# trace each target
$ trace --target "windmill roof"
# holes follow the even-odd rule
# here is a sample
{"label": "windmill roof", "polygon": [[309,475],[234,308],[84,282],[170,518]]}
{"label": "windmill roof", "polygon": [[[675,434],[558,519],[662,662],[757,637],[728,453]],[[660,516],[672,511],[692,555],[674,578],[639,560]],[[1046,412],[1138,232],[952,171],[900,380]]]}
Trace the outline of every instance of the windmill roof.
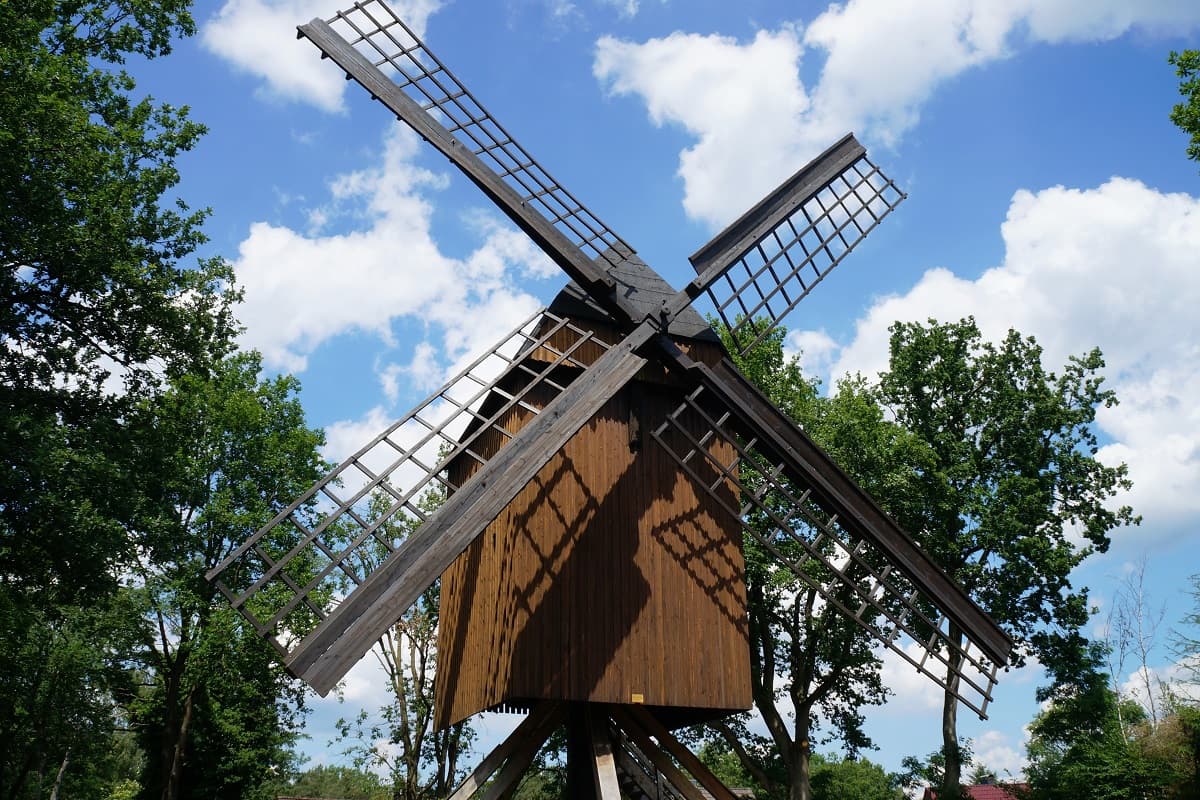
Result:
{"label": "windmill roof", "polygon": [[[663,301],[676,295],[676,290],[646,265],[635,253],[631,253],[614,266],[602,258],[594,260],[598,265],[606,267],[606,272],[617,282],[617,289],[638,311],[647,315],[657,314]],[[572,281],[559,293],[550,306],[550,311],[561,315],[613,323],[612,317],[605,311],[577,284]],[[720,341],[707,323],[693,307],[688,307],[673,319],[668,332],[675,337],[708,341]]]}

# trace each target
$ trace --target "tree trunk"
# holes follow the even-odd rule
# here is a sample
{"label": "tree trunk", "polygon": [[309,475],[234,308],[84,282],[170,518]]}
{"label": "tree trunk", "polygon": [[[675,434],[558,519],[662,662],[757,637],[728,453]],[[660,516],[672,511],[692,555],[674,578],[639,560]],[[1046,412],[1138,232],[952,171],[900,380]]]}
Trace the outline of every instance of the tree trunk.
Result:
{"label": "tree trunk", "polygon": [[[945,762],[942,784],[938,795],[940,800],[957,800],[960,796],[962,759],[957,732],[957,711],[958,699],[954,693],[958,690],[959,680],[957,673],[961,663],[961,654],[952,648],[948,655],[949,667],[947,686],[943,699],[942,727],[943,751]],[[962,637],[961,630],[951,621],[948,633],[950,641],[961,646]]]}
{"label": "tree trunk", "polygon": [[789,787],[788,800],[812,800],[811,777],[811,751],[808,724],[802,726],[798,726],[796,742],[791,749],[791,757],[788,761]]}
{"label": "tree trunk", "polygon": [[49,800],[58,800],[59,793],[63,778],[70,761],[71,750],[68,748],[65,753],[50,794]]}
{"label": "tree trunk", "polygon": [[187,695],[175,742],[170,768],[164,788],[163,800],[177,800],[180,796],[180,791],[182,783],[183,760],[193,714],[195,690],[193,688]]}

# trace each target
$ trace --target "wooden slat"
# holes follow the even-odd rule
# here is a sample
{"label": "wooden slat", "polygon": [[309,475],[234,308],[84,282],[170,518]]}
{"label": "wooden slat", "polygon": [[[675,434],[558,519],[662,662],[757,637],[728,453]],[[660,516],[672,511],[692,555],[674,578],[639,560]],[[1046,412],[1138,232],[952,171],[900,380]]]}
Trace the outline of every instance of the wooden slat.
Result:
{"label": "wooden slat", "polygon": [[647,732],[621,707],[612,707],[612,716],[618,725],[675,789],[679,791],[688,800],[706,800],[698,787],[694,784],[682,773],[665,753],[651,740]]}
{"label": "wooden slat", "polygon": [[646,773],[638,762],[629,754],[622,749],[618,748],[615,753],[616,764],[619,774],[627,777],[634,782],[642,793],[645,800],[657,800],[658,788],[653,777]]}
{"label": "wooden slat", "polygon": [[[438,725],[447,725],[508,700],[536,698],[678,707],[697,721],[751,706],[740,526],[725,513],[717,499],[698,488],[658,446],[648,445],[632,452],[627,441],[631,406],[637,403],[652,421],[677,407],[678,393],[662,386],[642,384],[638,378],[615,396],[556,454],[443,575],[439,638]],[[462,486],[479,465],[462,458],[451,466],[450,480]],[[727,441],[713,439],[713,456],[728,462],[734,455]],[[520,430],[533,415],[503,419],[508,430]],[[706,643],[701,654],[691,644],[701,639]],[[536,406],[543,397],[528,398]]]}
{"label": "wooden slat", "polygon": [[362,583],[295,649],[287,667],[324,696],[340,679],[514,497],[573,434],[614,394],[644,366],[645,360],[633,351],[653,335],[654,329],[645,323],[570,385],[464,486],[454,494]]}
{"label": "wooden slat", "polygon": [[537,753],[552,732],[563,720],[565,710],[561,704],[555,704],[555,708],[549,717],[531,731],[529,735],[518,742],[494,781],[488,785],[480,800],[505,800],[512,796]]}
{"label": "wooden slat", "polygon": [[681,743],[644,708],[630,707],[629,714],[672,755],[716,800],[737,800],[731,791],[686,747]]}
{"label": "wooden slat", "polygon": [[847,135],[803,167],[692,255],[689,259],[698,275],[695,283],[702,287],[709,285],[727,268],[745,255],[755,241],[778,225],[800,205],[821,190],[865,153],[865,149],[851,133]]}
{"label": "wooden slat", "polygon": [[451,795],[447,800],[466,800],[483,786],[498,768],[518,749],[531,738],[535,738],[549,725],[540,741],[544,741],[562,719],[562,705],[555,703],[542,703],[533,709],[530,713],[504,741],[489,753]]}
{"label": "wooden slat", "polygon": [[616,770],[612,744],[609,734],[607,719],[595,708],[589,708],[586,712],[593,750],[593,770],[598,800],[620,800],[620,788]]}

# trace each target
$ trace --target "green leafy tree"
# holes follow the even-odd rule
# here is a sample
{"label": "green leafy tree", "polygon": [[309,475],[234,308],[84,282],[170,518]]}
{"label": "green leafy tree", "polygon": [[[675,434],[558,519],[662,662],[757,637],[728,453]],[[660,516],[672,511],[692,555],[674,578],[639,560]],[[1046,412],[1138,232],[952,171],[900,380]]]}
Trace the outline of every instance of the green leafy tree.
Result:
{"label": "green leafy tree", "polygon": [[1027,746],[1029,765],[1026,770],[1034,800],[1065,800],[1084,796],[1106,799],[1187,797],[1175,792],[1184,779],[1174,758],[1156,751],[1143,709],[1136,703],[1121,700],[1109,685],[1103,667],[1105,655],[1101,646],[1084,642],[1076,637],[1062,640],[1056,647],[1058,658],[1050,668],[1054,684],[1039,691],[1038,700],[1049,705],[1030,725],[1030,740]]}
{"label": "green leafy tree", "polygon": [[203,132],[182,110],[134,96],[135,84],[120,68],[126,58],[153,59],[169,53],[173,38],[195,31],[186,2],[11,0],[0,4],[0,450],[6,454],[0,477],[0,603],[3,631],[0,725],[5,744],[0,763],[0,796],[97,796],[107,775],[116,773],[128,788],[128,737],[113,734],[126,721],[113,704],[127,697],[132,615],[117,591],[133,548],[128,533],[147,499],[132,412],[170,377],[201,369],[229,346],[232,321],[229,267],[219,260],[188,261],[202,241],[202,217],[170,195],[179,178],[173,163]]}
{"label": "green leafy tree", "polygon": [[388,800],[391,795],[390,790],[376,774],[348,766],[319,765],[302,771],[285,789],[285,793],[290,796],[316,798],[338,798],[338,800]]}
{"label": "green leafy tree", "polygon": [[108,789],[131,777],[131,767],[113,727],[117,701],[132,692],[132,677],[119,655],[129,651],[142,632],[135,609],[118,597],[96,606],[60,608],[50,615],[33,606],[11,603],[11,594],[0,592],[0,737],[0,789],[4,798],[43,798],[55,791],[59,797],[101,797]]}
{"label": "green leafy tree", "polygon": [[1187,153],[1188,158],[1195,161],[1200,161],[1200,50],[1186,50],[1182,52],[1171,52],[1168,60],[1170,64],[1176,67],[1176,73],[1180,81],[1179,92],[1186,99],[1174,107],[1170,115],[1171,121],[1190,137]]}
{"label": "green leafy tree", "polygon": [[[1109,501],[1130,486],[1124,465],[1109,467],[1096,460],[1097,442],[1091,427],[1098,408],[1116,404],[1115,394],[1103,387],[1103,359],[1098,349],[1070,359],[1059,376],[1044,367],[1038,343],[1013,331],[997,344],[984,341],[973,318],[954,323],[897,323],[891,330],[889,370],[880,377],[879,396],[899,424],[926,445],[926,460],[916,463],[915,494],[901,520],[934,559],[1016,639],[1014,665],[1033,653],[1048,667],[1054,651],[1047,644],[1056,631],[1075,631],[1088,620],[1086,590],[1072,587],[1070,572],[1092,552],[1107,550],[1111,530],[1137,521],[1129,507],[1112,508]],[[942,732],[945,765],[940,797],[958,796],[963,762],[957,731],[957,698],[947,689],[943,701]],[[964,633],[951,624],[949,635],[961,645]]]}
{"label": "green leafy tree", "polygon": [[[845,618],[810,586],[752,540],[745,543],[753,699],[769,733],[767,739],[750,734],[744,717],[725,720],[707,726],[741,762],[748,774],[773,796],[804,800],[814,796],[811,760],[815,744],[836,739],[851,753],[872,746],[863,729],[862,706],[883,703],[887,694],[880,677],[880,665],[871,636]],[[797,359],[785,356],[783,349],[784,329],[778,329],[737,360],[739,368],[788,416],[800,424],[844,469],[894,513],[901,512],[910,492],[911,472],[904,466],[915,458],[921,444],[886,419],[862,379],[843,381],[831,397],[820,396],[817,385],[802,375]],[[823,566],[812,560],[804,566],[820,584],[830,582]],[[798,556],[798,543],[780,536],[777,547]],[[752,515],[751,524],[760,525],[765,534],[772,529],[769,520]],[[806,523],[799,517],[792,522],[802,531]],[[755,477],[747,471],[743,479],[752,484]]]}
{"label": "green leafy tree", "polygon": [[845,759],[826,757],[819,755],[814,755],[812,773],[813,796],[817,800],[903,800],[905,795],[900,785],[898,776],[887,773],[881,766],[863,758]]}
{"label": "green leafy tree", "polygon": [[131,707],[147,757],[142,778],[144,796],[172,800],[186,797],[249,796],[289,767],[289,747],[296,735],[304,695],[298,683],[287,677],[268,645],[230,609],[204,577],[248,535],[263,525],[322,474],[326,466],[318,451],[324,436],[306,425],[293,377],[259,378],[260,363],[257,354],[238,354],[220,361],[210,375],[183,375],[173,381],[168,391],[139,408],[138,444],[146,469],[147,505],[131,533],[139,558],[131,565],[135,584],[129,592],[142,606],[148,634],[137,654],[149,684]]}
{"label": "green leafy tree", "polygon": [[[382,768],[388,770],[395,800],[420,800],[448,795],[464,773],[462,761],[476,735],[467,721],[439,729],[434,726],[434,680],[438,662],[437,644],[440,592],[440,582],[434,582],[383,636],[372,651],[385,674],[390,700],[375,716],[364,710],[353,720],[338,720],[339,738],[349,744],[348,753],[358,768]],[[379,538],[398,544],[415,530],[417,522],[398,513],[379,524],[374,550],[369,545],[359,548],[354,555],[362,561],[359,571],[367,575],[388,553],[378,542]],[[446,500],[445,489],[440,487],[426,491],[418,501],[423,511],[431,513]],[[395,499],[379,492],[370,498],[368,522],[379,519]],[[394,746],[394,753],[375,746],[381,739]]]}
{"label": "green leafy tree", "polygon": [[134,83],[119,67],[127,57],[154,58],[170,52],[172,38],[195,31],[185,0],[90,2],[12,0],[0,4],[0,445],[9,463],[0,478],[0,571],[6,585],[42,586],[46,600],[113,589],[113,564],[124,548],[123,526],[137,502],[137,465],[126,445],[123,415],[131,403],[158,385],[162,376],[197,367],[227,345],[231,322],[228,266],[218,260],[183,263],[203,241],[200,226],[204,217],[168,195],[179,178],[173,161],[194,145],[203,130],[180,109],[133,97]]}

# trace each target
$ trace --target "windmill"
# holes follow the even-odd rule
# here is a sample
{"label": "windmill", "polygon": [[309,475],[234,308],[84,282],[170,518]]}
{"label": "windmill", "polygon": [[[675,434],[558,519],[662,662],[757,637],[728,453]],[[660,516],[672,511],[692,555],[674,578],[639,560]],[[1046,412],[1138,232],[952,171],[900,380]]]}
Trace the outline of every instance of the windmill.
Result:
{"label": "windmill", "polygon": [[[552,730],[566,725],[571,796],[701,797],[685,770],[714,797],[733,797],[669,731],[674,726],[719,717],[751,706],[741,541],[752,538],[883,646],[985,717],[999,667],[1006,664],[1012,641],[829,457],[737,371],[726,348],[692,306],[702,296],[712,303],[739,354],[759,343],[904,197],[849,134],[791,177],[689,258],[697,276],[677,292],[535,160],[384,3],[373,0],[299,27],[299,34],[458,167],[568,275],[570,282],[549,307],[537,312],[242,543],[207,576],[276,649],[289,670],[324,696],[429,587],[441,578],[437,722],[446,725],[485,709],[524,709],[526,718],[452,796],[508,797]],[[424,500],[432,491],[445,495],[436,508]]]}

